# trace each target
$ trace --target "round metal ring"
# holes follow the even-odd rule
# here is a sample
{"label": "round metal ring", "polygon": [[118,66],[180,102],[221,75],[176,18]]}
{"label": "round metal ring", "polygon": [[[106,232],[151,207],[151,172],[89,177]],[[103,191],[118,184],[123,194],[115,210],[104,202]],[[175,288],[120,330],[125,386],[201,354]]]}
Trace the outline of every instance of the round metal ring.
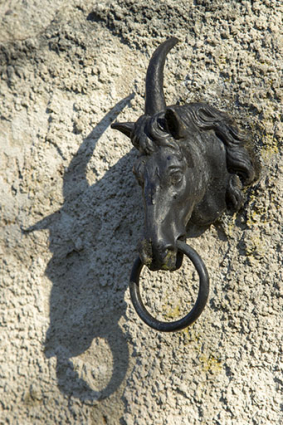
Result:
{"label": "round metal ring", "polygon": [[136,259],[132,269],[130,280],[130,293],[132,301],[136,311],[140,317],[147,325],[156,330],[163,332],[172,332],[181,330],[192,324],[201,314],[207,302],[209,291],[209,276],[205,265],[201,258],[196,251],[184,242],[180,241],[177,241],[177,248],[191,260],[197,270],[199,277],[199,290],[197,300],[194,306],[188,314],[179,320],[172,322],[165,322],[155,319],[146,309],[142,301],[139,288],[139,278],[143,265],[139,257]]}

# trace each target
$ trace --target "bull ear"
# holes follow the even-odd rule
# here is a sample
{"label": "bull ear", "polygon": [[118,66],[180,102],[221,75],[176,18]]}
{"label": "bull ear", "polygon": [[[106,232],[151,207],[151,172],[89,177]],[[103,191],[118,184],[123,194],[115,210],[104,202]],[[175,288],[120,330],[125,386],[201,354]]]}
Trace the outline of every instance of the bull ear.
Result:
{"label": "bull ear", "polygon": [[119,130],[121,132],[130,138],[131,138],[132,133],[134,128],[134,124],[136,123],[130,122],[120,123],[116,122],[118,123],[111,124],[111,128]]}
{"label": "bull ear", "polygon": [[179,115],[175,108],[170,107],[166,109],[165,117],[167,129],[172,135],[175,139],[180,139],[185,137],[186,133],[186,128]]}

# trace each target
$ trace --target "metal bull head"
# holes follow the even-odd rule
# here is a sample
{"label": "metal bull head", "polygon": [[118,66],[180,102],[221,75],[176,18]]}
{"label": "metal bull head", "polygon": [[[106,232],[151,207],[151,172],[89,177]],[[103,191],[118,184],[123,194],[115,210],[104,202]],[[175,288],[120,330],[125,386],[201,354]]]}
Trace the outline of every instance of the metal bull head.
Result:
{"label": "metal bull head", "polygon": [[[136,122],[118,123],[112,124],[112,128],[119,130],[130,138],[133,144],[139,150],[140,155],[134,167],[134,172],[143,190],[145,213],[145,226],[143,239],[139,245],[139,256],[133,268],[130,287],[132,299],[137,312],[148,325],[162,331],[173,331],[181,329],[190,324],[199,316],[205,305],[208,295],[208,275],[202,260],[194,250],[185,244],[187,230],[190,224],[205,226],[214,222],[225,210],[238,211],[243,202],[242,187],[252,182],[255,177],[254,167],[248,152],[244,147],[244,138],[235,127],[231,119],[224,113],[204,103],[193,103],[182,106],[166,106],[163,90],[163,72],[166,55],[179,40],[173,37],[161,44],[156,50],[151,58],[147,72],[146,81],[145,113]],[[139,293],[139,275],[143,265],[147,265],[152,270],[175,270],[181,266],[184,252],[192,260],[199,274],[200,280],[199,296],[193,309],[185,318],[170,323],[157,321],[146,311]]]}

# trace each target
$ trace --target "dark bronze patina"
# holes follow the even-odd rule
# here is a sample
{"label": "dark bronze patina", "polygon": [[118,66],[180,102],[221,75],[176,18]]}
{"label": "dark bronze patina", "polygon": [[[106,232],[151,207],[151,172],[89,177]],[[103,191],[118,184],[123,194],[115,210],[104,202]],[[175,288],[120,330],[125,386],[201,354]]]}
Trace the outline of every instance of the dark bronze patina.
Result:
{"label": "dark bronze patina", "polygon": [[[255,177],[255,170],[249,154],[244,145],[245,139],[226,114],[205,103],[193,103],[180,106],[166,106],[163,90],[163,70],[167,54],[179,40],[173,37],[161,44],[154,53],[149,64],[146,79],[145,113],[136,122],[116,123],[112,124],[112,128],[119,130],[130,138],[133,144],[139,150],[140,155],[134,167],[134,173],[143,190],[145,213],[145,227],[143,240],[139,243],[139,256],[134,265],[130,281],[130,290],[133,303],[138,314],[150,326],[161,331],[174,331],[182,329],[195,321],[204,308],[208,297],[209,281],[205,266],[198,254],[185,243],[187,231],[190,225],[207,226],[215,222],[224,211],[237,212],[243,203],[242,187],[252,182]],[[139,275],[144,264],[151,270],[167,270],[174,271],[182,265],[183,254],[187,255],[192,261],[198,272],[200,280],[199,294],[195,305],[188,315],[175,322],[162,322],[152,317],[144,307],[139,292]]]}

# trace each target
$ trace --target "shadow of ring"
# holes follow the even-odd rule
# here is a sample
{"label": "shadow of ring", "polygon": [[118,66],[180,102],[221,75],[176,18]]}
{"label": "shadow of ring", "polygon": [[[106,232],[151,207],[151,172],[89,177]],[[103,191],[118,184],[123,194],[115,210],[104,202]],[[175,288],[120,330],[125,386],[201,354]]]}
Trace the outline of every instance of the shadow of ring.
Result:
{"label": "shadow of ring", "polygon": [[181,241],[177,241],[177,248],[191,260],[197,270],[199,277],[199,290],[197,300],[194,306],[188,314],[182,318],[173,322],[165,322],[155,319],[146,309],[141,298],[139,284],[139,278],[143,265],[139,257],[135,260],[130,277],[130,293],[132,301],[136,311],[140,317],[147,325],[156,330],[163,332],[172,332],[181,330],[191,325],[201,314],[207,302],[209,291],[209,276],[204,262],[195,250],[185,243]]}

